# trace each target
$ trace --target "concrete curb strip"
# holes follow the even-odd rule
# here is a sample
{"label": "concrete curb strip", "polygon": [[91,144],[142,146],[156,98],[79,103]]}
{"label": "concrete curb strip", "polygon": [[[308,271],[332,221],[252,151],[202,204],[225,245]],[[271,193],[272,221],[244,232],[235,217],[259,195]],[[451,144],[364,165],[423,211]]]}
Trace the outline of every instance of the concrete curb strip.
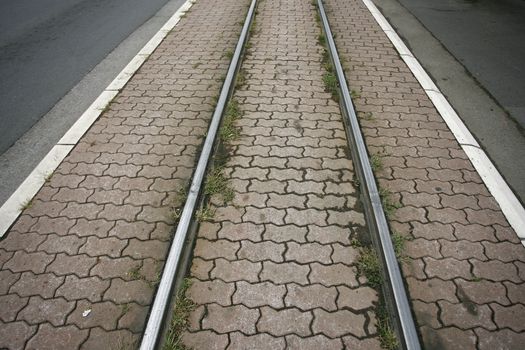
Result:
{"label": "concrete curb strip", "polygon": [[85,133],[98,118],[106,107],[158,46],[166,36],[178,23],[186,11],[190,9],[195,0],[187,0],[148,42],[88,108],[27,177],[23,182],[0,208],[0,238],[5,234],[21,213],[21,207],[33,198],[45,182],[45,177],[53,173]]}
{"label": "concrete curb strip", "polygon": [[525,247],[525,210],[504,179],[491,161],[458,115],[425,70],[404,43],[397,33],[371,0],[362,0],[364,4],[390,40],[418,81],[467,155],[488,189],[500,206],[503,213]]}

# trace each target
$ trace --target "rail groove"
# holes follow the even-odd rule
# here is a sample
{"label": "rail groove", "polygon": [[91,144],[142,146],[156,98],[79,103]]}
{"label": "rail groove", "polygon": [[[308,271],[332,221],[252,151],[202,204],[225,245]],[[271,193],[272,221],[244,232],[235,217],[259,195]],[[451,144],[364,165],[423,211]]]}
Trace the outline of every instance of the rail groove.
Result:
{"label": "rail groove", "polygon": [[141,350],[154,350],[159,340],[163,321],[172,291],[176,273],[180,263],[185,240],[192,223],[192,218],[198,202],[204,177],[211,157],[218,129],[234,84],[234,79],[240,64],[242,54],[248,35],[250,26],[254,16],[257,0],[252,0],[234,53],[223,85],[220,93],[216,108],[213,114],[204,144],[196,167],[188,194],[168,255],[159,285],[149,317],[140,347]]}
{"label": "rail groove", "polygon": [[420,345],[418,335],[416,330],[404,285],[394,250],[386,217],[382,205],[375,179],[370,163],[367,150],[364,142],[343,70],[330,26],[327,18],[322,0],[317,0],[321,20],[328,46],[331,59],[338,79],[341,96],[340,103],[344,118],[347,136],[356,170],[361,186],[362,200],[369,229],[372,235],[372,241],[379,253],[379,257],[383,267],[383,278],[388,283],[383,283],[383,290],[392,323],[399,339],[402,348],[412,350],[420,350]]}

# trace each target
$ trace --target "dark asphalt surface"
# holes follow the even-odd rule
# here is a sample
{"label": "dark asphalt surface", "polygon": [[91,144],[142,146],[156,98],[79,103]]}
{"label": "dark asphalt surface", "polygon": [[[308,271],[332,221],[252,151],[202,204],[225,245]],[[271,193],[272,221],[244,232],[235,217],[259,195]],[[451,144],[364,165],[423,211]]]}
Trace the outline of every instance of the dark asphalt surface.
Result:
{"label": "dark asphalt surface", "polygon": [[0,0],[0,154],[5,151],[21,136],[45,114],[74,86],[120,43],[161,8],[169,0],[15,0]]}
{"label": "dark asphalt surface", "polygon": [[447,48],[511,115],[521,126],[525,129],[525,0],[446,0],[442,1],[430,0],[400,0],[398,1],[420,20],[425,27]]}
{"label": "dark asphalt surface", "polygon": [[525,17],[525,0],[373,0],[380,8],[383,13],[430,75],[489,157],[521,202],[525,204],[525,133],[523,129],[525,122]]}

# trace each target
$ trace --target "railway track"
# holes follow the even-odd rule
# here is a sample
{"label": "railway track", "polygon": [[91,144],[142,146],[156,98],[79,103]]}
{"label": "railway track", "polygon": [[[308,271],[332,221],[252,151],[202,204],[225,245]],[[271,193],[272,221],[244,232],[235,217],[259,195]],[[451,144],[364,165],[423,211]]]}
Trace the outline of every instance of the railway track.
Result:
{"label": "railway track", "polygon": [[[381,264],[381,272],[384,282],[381,287],[390,322],[397,336],[400,349],[419,349],[420,345],[395,254],[387,222],[365,144],[359,127],[359,123],[352,103],[350,90],[347,84],[334,40],[332,31],[321,0],[317,0],[316,5],[329,56],[330,68],[337,80],[337,94],[345,128],[346,135],[360,191],[360,199],[364,210],[369,236]],[[153,304],[141,345],[141,350],[154,349],[161,344],[169,313],[168,308],[183,276],[186,272],[193,247],[196,227],[195,220],[196,211],[204,205],[203,187],[217,148],[219,129],[235,86],[235,81],[242,63],[252,24],[256,15],[257,0],[252,0],[243,27],[218,99],[217,103],[189,189],[186,201],[181,213],[176,231]]]}

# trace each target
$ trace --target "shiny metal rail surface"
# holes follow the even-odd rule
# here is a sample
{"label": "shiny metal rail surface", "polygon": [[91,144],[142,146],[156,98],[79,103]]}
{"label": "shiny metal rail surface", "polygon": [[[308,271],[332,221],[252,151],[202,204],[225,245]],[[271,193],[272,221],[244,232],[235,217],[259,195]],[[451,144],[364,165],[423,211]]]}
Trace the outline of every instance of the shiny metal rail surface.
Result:
{"label": "shiny metal rail surface", "polygon": [[349,90],[330,27],[324,8],[322,0],[318,0],[318,7],[331,58],[339,84],[341,98],[340,102],[342,111],[346,116],[345,120],[347,137],[351,147],[352,156],[361,186],[362,200],[365,210],[368,225],[371,232],[373,241],[383,266],[383,273],[386,283],[382,285],[385,296],[385,301],[390,312],[391,318],[402,348],[412,350],[420,350],[420,345],[414,322],[393,246],[388,225],[382,205],[375,179],[370,163],[367,151],[350,95]]}
{"label": "shiny metal rail surface", "polygon": [[257,0],[252,0],[249,10],[223,85],[207,134],[193,178],[184,208],[181,215],[160,282],[154,301],[140,348],[142,350],[150,350],[154,349],[159,340],[163,321],[172,291],[176,272],[180,262],[185,240],[191,224],[201,190],[201,187],[212,152],[217,132],[219,128],[222,116],[227,104],[237,70],[240,63],[241,55],[247,39],[249,30],[254,14]]}

